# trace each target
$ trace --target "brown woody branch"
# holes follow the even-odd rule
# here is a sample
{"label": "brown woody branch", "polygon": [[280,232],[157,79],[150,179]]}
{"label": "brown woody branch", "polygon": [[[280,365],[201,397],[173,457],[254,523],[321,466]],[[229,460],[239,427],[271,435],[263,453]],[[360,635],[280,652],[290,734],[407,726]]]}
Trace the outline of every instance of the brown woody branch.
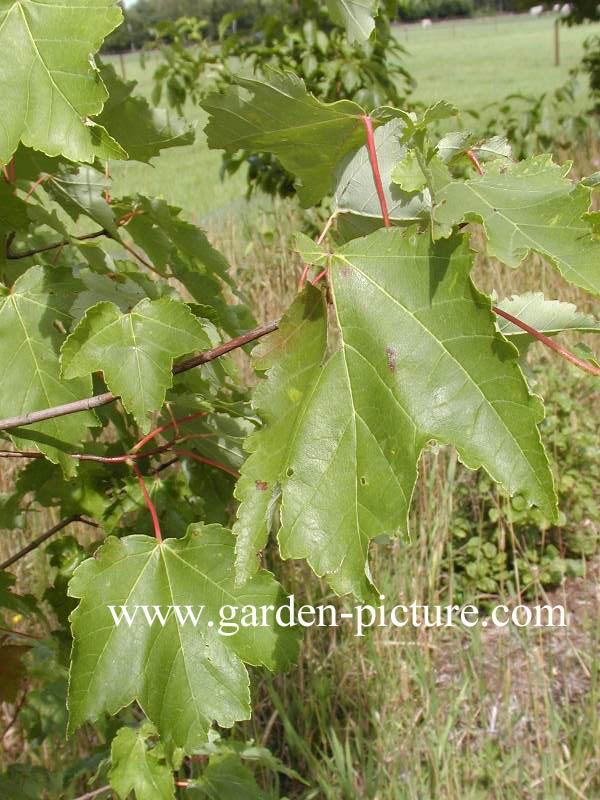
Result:
{"label": "brown woody branch", "polygon": [[54,250],[65,246],[71,244],[73,240],[83,241],[100,237],[105,236],[112,238],[110,234],[105,228],[87,234],[76,236],[34,249],[22,252],[15,253],[10,250],[10,245],[14,236],[7,241],[6,252],[6,258],[9,260],[18,260],[34,256],[38,254]]}
{"label": "brown woody branch", "polygon": [[39,536],[22,549],[5,561],[0,564],[0,570],[4,570],[29,553],[36,549],[47,540],[67,526],[75,522],[82,522],[93,527],[99,527],[96,523],[82,518],[81,515],[72,515],[57,524]]}
{"label": "brown woody branch", "polygon": [[91,799],[96,798],[101,794],[107,792],[112,792],[112,786],[107,785],[91,791],[87,793],[76,798],[75,800],[93,800]]}
{"label": "brown woody branch", "polygon": [[[102,394],[54,407],[28,413],[24,415],[7,418],[0,421],[0,430],[7,430],[25,426],[50,419],[100,407],[111,403],[118,398],[110,392]],[[173,375],[182,373],[195,367],[209,362],[262,337],[276,330],[279,325],[279,320],[266,324],[198,355],[173,367]]]}
{"label": "brown woody branch", "polygon": [[[58,406],[36,411],[23,415],[0,420],[0,430],[7,430],[25,426],[57,417],[100,407],[111,403],[118,398],[110,392],[102,394]],[[265,324],[242,335],[178,364],[173,367],[173,374],[177,375],[218,358],[265,336],[279,328],[279,319]],[[600,370],[574,355],[545,335],[513,316],[493,305],[492,310],[497,314],[505,318],[540,341],[576,366],[592,374],[600,376]]]}

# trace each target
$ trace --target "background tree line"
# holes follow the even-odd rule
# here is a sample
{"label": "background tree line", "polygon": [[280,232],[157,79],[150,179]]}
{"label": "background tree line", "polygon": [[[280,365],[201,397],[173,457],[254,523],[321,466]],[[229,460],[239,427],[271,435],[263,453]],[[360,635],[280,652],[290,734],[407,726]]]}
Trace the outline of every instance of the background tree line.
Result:
{"label": "background tree line", "polygon": [[[105,40],[104,51],[115,52],[140,48],[152,38],[151,28],[162,21],[173,21],[184,16],[195,17],[206,22],[205,33],[208,39],[218,39],[219,24],[224,15],[232,13],[237,15],[236,24],[240,31],[251,30],[255,22],[264,14],[282,12],[306,2],[306,0],[260,0],[139,0],[134,4],[124,8],[125,23]],[[522,0],[399,0],[396,5],[396,17],[398,21],[412,21],[428,17],[434,19],[470,16],[474,14],[496,13],[500,11],[523,10]],[[315,0],[307,1],[315,4]]]}

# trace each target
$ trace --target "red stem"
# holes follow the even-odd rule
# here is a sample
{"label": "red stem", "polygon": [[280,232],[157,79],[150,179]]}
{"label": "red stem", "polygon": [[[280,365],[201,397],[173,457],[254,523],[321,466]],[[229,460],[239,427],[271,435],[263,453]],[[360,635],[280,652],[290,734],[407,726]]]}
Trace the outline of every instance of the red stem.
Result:
{"label": "red stem", "polygon": [[465,152],[468,157],[476,169],[480,176],[484,176],[484,172],[481,164],[477,157],[473,151],[468,148]]}
{"label": "red stem", "polygon": [[30,197],[41,184],[46,180],[51,177],[50,174],[45,174],[39,178],[33,183],[24,199],[27,201]]}
{"label": "red stem", "polygon": [[303,290],[308,273],[310,268],[310,264],[306,264],[301,275],[299,283],[298,290],[301,291]]}
{"label": "red stem", "polygon": [[504,318],[531,335],[559,354],[563,358],[583,370],[600,377],[600,369],[595,367],[583,360],[578,358],[572,353],[556,343],[549,337],[538,331],[507,312],[495,306],[491,307],[495,313]]}
{"label": "red stem", "polygon": [[178,449],[176,450],[172,450],[173,454],[185,457],[207,465],[212,466],[229,474],[239,480],[241,474],[237,471],[221,463],[197,454],[191,451]]}
{"label": "red stem", "polygon": [[133,462],[133,467],[139,482],[143,494],[151,515],[154,527],[155,535],[158,542],[162,544],[162,536],[157,513],[146,487],[143,477],[138,467],[137,463]]}
{"label": "red stem", "polygon": [[311,282],[314,287],[327,273],[327,268],[326,268],[312,281]]}
{"label": "red stem", "polygon": [[391,226],[390,220],[378,163],[374,137],[374,131],[371,117],[368,115],[363,115],[362,119],[367,133],[367,142],[372,169],[379,200],[384,222],[386,228]]}
{"label": "red stem", "polygon": [[145,436],[138,442],[134,446],[129,453],[135,453],[139,450],[146,444],[158,435],[169,429],[192,421],[202,417],[207,416],[208,412],[203,411],[178,419],[173,418],[170,422],[158,427]]}

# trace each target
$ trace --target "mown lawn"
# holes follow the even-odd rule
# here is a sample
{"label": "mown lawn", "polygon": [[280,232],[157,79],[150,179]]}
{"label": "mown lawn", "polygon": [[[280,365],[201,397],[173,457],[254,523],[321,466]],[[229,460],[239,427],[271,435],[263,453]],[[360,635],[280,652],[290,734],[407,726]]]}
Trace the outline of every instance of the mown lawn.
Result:
{"label": "mown lawn", "polygon": [[516,92],[535,95],[558,88],[569,78],[569,72],[580,63],[583,53],[583,42],[585,38],[600,31],[600,24],[572,27],[560,26],[560,44],[561,62],[559,68],[554,65],[554,14],[537,18],[526,15],[508,15],[494,18],[485,18],[456,22],[436,22],[429,28],[422,28],[420,24],[401,26],[398,30],[399,38],[408,51],[407,64],[417,81],[416,98],[428,102],[445,99],[461,107],[479,107]]}

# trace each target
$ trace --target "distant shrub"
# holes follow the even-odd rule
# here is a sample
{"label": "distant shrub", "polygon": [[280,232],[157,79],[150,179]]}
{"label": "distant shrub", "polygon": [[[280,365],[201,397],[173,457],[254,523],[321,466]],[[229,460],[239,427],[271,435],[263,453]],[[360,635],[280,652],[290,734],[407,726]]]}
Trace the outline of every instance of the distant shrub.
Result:
{"label": "distant shrub", "polygon": [[406,0],[399,5],[399,18],[405,21],[413,21],[425,18],[440,19],[455,17],[468,17],[472,15],[474,11],[474,4],[473,0]]}
{"label": "distant shrub", "polygon": [[584,42],[584,56],[582,60],[582,66],[588,77],[590,90],[596,111],[600,111],[600,36],[595,35],[587,38]]}

